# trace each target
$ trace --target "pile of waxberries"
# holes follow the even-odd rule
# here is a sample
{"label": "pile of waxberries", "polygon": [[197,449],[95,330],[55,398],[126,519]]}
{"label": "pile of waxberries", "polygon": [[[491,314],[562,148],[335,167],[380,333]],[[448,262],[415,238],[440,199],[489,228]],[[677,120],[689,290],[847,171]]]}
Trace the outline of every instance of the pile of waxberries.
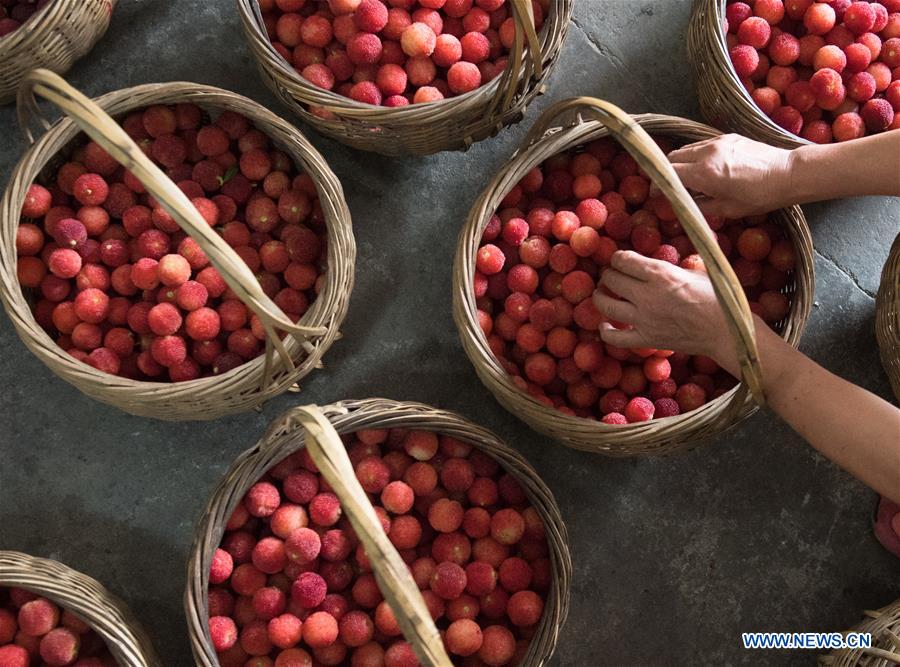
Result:
{"label": "pile of waxberries", "polygon": [[34,14],[53,0],[0,0],[0,38],[16,30]]}
{"label": "pile of waxberries", "polygon": [[[263,353],[266,333],[258,318],[239,300],[200,248],[134,177],[97,144],[91,141],[74,151],[70,160],[59,168],[54,184],[29,187],[16,237],[18,279],[23,288],[34,288],[34,319],[73,357],[105,372],[133,379],[177,382],[227,372]],[[291,157],[277,148],[242,115],[226,110],[211,124],[194,104],[154,105],[126,116],[122,127],[191,200],[205,221],[216,230],[255,274],[263,290],[293,322],[300,319],[323,286],[326,230],[315,186],[309,175],[299,174]]]}
{"label": "pile of waxberries", "polygon": [[[515,41],[516,25],[507,0],[259,0],[266,28],[275,49],[307,80],[314,85],[363,103],[396,107],[412,103],[431,102],[470,92],[498,76],[507,66],[509,51]],[[536,28],[540,29],[550,0],[532,0]],[[312,109],[314,113],[328,117],[328,111]]]}
{"label": "pile of waxberries", "polygon": [[757,106],[778,125],[787,131],[817,144],[848,140],[900,127],[900,0],[859,1],[843,0],[748,0],[729,2],[726,8],[726,41],[734,69]]}
{"label": "pile of waxberries", "polygon": [[[462,441],[430,431],[360,430],[347,439],[348,454],[360,484],[367,493],[385,532],[407,565],[448,650],[460,665],[519,665],[541,618],[552,575],[543,523],[516,480],[492,458]],[[261,481],[252,486],[227,523],[225,535],[213,556],[208,594],[210,636],[222,667],[243,667],[250,657],[265,657],[277,667],[351,664],[355,667],[415,667],[420,664],[377,584],[369,560],[335,496],[304,449],[275,465]]]}
{"label": "pile of waxberries", "polygon": [[[491,351],[524,392],[564,413],[616,425],[674,416],[697,408],[733,387],[736,380],[706,357],[655,349],[623,349],[601,342],[599,330],[604,318],[591,299],[615,251],[629,250],[694,271],[706,270],[664,194],[650,195],[650,182],[633,158],[612,140],[605,138],[550,158],[532,170],[508,193],[482,233],[473,282],[478,319]],[[790,300],[781,291],[788,286],[796,255],[792,244],[765,215],[736,220],[707,216],[706,220],[747,294],[751,309],[771,325],[780,322],[790,311]],[[666,137],[655,138],[665,153],[672,148]],[[627,328],[626,324],[610,321],[617,328]]]}
{"label": "pile of waxberries", "polygon": [[103,639],[86,624],[70,612],[59,608],[56,604],[25,589],[12,587],[0,589],[0,667],[25,667],[41,665],[48,667],[110,667],[116,664]]}

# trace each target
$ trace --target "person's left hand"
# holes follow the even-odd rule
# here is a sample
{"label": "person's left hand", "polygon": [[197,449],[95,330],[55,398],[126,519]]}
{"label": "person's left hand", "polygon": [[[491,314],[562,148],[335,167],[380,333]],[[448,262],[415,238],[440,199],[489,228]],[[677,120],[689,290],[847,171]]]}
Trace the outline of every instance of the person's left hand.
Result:
{"label": "person's left hand", "polygon": [[705,195],[696,203],[705,214],[734,218],[763,213],[789,205],[798,199],[798,193],[793,191],[792,176],[792,151],[774,147],[734,134],[726,134],[685,146],[669,153],[668,158],[685,187]]}
{"label": "person's left hand", "polygon": [[632,326],[627,329],[617,329],[607,322],[602,325],[601,336],[606,343],[623,348],[652,348],[672,350],[711,357],[724,368],[735,368],[737,363],[736,355],[724,314],[719,304],[708,276],[703,272],[686,270],[668,262],[645,257],[633,251],[618,251],[612,256],[611,265],[602,275],[601,285],[622,298],[615,298],[598,289],[593,296],[594,305],[608,318]]}

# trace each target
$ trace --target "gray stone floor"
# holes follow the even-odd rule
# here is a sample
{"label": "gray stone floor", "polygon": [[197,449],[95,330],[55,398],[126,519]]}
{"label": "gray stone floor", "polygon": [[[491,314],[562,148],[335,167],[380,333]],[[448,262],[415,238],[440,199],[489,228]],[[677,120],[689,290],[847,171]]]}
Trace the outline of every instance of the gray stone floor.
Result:
{"label": "gray stone floor", "polygon": [[[552,666],[637,665],[814,664],[812,653],[747,653],[740,648],[740,632],[749,630],[838,631],[857,621],[861,609],[881,606],[900,596],[900,562],[878,546],[869,527],[876,496],[814,452],[778,418],[763,411],[716,441],[685,455],[659,460],[610,460],[565,449],[528,430],[492,400],[464,358],[450,315],[450,268],[457,232],[480,188],[510,154],[539,110],[552,101],[576,94],[600,95],[634,112],[651,111],[699,117],[684,50],[688,0],[577,0],[575,19],[546,96],[533,106],[525,122],[467,152],[396,161],[357,152],[308,133],[342,180],[353,216],[359,252],[357,283],[342,339],[326,357],[326,369],[305,382],[302,400],[321,402],[375,396],[420,400],[451,409],[492,428],[529,458],[553,490],[568,524],[575,567],[571,609]],[[237,453],[251,445],[271,419],[299,399],[292,394],[273,401],[263,411],[211,423],[163,423],[132,417],[90,400],[54,376],[24,349],[5,316],[0,319],[0,546],[56,558],[95,576],[127,600],[148,628],[168,666],[191,665],[181,604],[186,558],[194,523],[212,487]],[[77,87],[91,95],[145,82],[189,79],[236,90],[286,115],[261,84],[240,31],[234,1],[120,0],[109,35],[68,76]],[[890,391],[878,360],[873,329],[874,295],[890,242],[900,226],[898,200],[871,198],[807,207],[817,247],[817,301],[802,346],[804,351],[839,374],[887,397]],[[24,148],[11,107],[0,109],[0,180],[5,181]]]}

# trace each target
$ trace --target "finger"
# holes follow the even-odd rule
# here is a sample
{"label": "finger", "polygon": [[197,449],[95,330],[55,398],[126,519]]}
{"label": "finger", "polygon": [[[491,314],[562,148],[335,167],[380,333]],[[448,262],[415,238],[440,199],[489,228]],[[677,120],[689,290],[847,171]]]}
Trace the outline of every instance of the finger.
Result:
{"label": "finger", "polygon": [[705,163],[674,163],[672,166],[684,186],[689,189],[704,192],[704,186],[707,183]]}
{"label": "finger", "polygon": [[598,290],[593,293],[593,302],[596,308],[604,315],[610,319],[629,324],[633,323],[637,316],[637,308],[632,304],[626,301],[616,299]]}
{"label": "finger", "polygon": [[706,150],[718,137],[715,137],[693,143],[671,151],[668,155],[669,161],[673,163],[681,163],[696,162],[702,160],[706,154]]}
{"label": "finger", "polygon": [[643,339],[636,329],[623,330],[617,329],[608,323],[602,323],[600,332],[601,338],[604,342],[616,347],[628,349],[643,347]]}
{"label": "finger", "polygon": [[[661,262],[643,256],[633,251],[617,251],[612,255],[611,262],[611,266],[617,271],[639,281],[648,281],[652,279],[657,266]],[[609,287],[626,298],[630,298],[630,296],[609,285]],[[609,270],[603,273],[604,282]]]}
{"label": "finger", "polygon": [[612,268],[608,268],[603,273],[601,277],[600,284],[613,292],[617,295],[632,302],[638,297],[642,289],[646,288],[644,282]]}
{"label": "finger", "polygon": [[732,202],[716,198],[703,197],[694,199],[702,213],[706,215],[729,217],[736,217],[732,215]]}
{"label": "finger", "polygon": [[714,197],[704,197],[700,199],[695,199],[700,210],[705,215],[716,215],[723,218],[742,218],[746,215],[751,215],[755,212],[735,201],[727,199],[718,199]]}

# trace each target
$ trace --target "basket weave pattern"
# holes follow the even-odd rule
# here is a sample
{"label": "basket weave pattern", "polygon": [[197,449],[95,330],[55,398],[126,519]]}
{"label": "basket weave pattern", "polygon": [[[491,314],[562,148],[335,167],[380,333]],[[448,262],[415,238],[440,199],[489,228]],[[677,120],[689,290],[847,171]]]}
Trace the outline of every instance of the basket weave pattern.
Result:
{"label": "basket weave pattern", "polygon": [[819,664],[823,667],[889,667],[900,664],[900,600],[881,609],[873,611],[865,611],[865,619],[849,630],[852,632],[871,633],[873,646],[869,648],[835,650],[830,655],[819,657]]}
{"label": "basket weave pattern", "polygon": [[[535,667],[543,665],[552,653],[557,641],[559,631],[568,613],[572,567],[567,532],[553,495],[526,461],[489,431],[472,423],[453,413],[417,403],[392,401],[387,399],[344,400],[320,409],[337,432],[343,434],[365,429],[384,429],[397,428],[435,431],[470,443],[493,458],[522,485],[530,502],[544,522],[553,574],[553,579],[542,616],[522,664]],[[299,428],[296,414],[290,410],[276,420],[256,445],[239,456],[213,493],[198,523],[189,560],[184,603],[192,646],[197,664],[207,667],[217,667],[218,661],[209,637],[207,599],[208,576],[212,557],[222,538],[226,522],[247,491],[267,470],[290,454],[306,446],[304,429]],[[349,499],[341,495],[342,503],[346,505]]]}
{"label": "basket weave pattern", "polygon": [[706,121],[719,129],[738,133],[775,146],[793,148],[811,143],[783,129],[766,116],[756,105],[736,74],[731,63],[722,28],[726,0],[695,0],[687,35],[689,61],[693,69],[701,112]]}
{"label": "basket weave pattern", "polygon": [[896,398],[900,402],[900,234],[895,239],[882,272],[880,285],[876,298],[876,335],[883,365],[891,383]]}
{"label": "basket weave pattern", "polygon": [[[573,0],[551,0],[538,41],[540,53],[536,55],[523,38],[521,65],[514,72],[515,54],[510,55],[510,65],[502,75],[469,93],[432,103],[412,104],[406,107],[392,108],[365,104],[315,86],[306,80],[273,48],[262,21],[256,0],[236,0],[246,36],[264,82],[289,108],[320,132],[354,148],[390,155],[424,155],[446,150],[465,149],[473,143],[494,135],[505,126],[521,119],[528,104],[543,90],[546,79],[557,59],[571,19]],[[309,112],[309,107],[318,107],[329,110],[336,118],[327,120]],[[525,2],[509,1],[520,22],[517,32],[521,33],[521,11],[515,8],[525,6]]]}
{"label": "basket weave pattern", "polygon": [[19,82],[28,71],[37,68],[46,68],[61,74],[69,70],[76,60],[87,54],[106,31],[117,0],[55,0],[33,16],[17,30],[0,39],[0,104],[5,104],[14,100]]}
{"label": "basket weave pattern", "polygon": [[[753,413],[757,408],[746,382],[695,410],[677,416],[624,425],[606,425],[597,421],[568,416],[539,402],[518,388],[493,354],[478,322],[476,302],[471,282],[482,231],[504,196],[530,170],[556,154],[610,134],[609,128],[600,122],[579,117],[571,126],[550,128],[544,136],[520,149],[486,188],[473,206],[459,240],[454,268],[453,289],[453,313],[462,343],[480,378],[501,404],[536,430],[575,448],[612,456],[636,456],[662,454],[689,448],[692,442],[721,432]],[[790,344],[796,347],[811,307],[814,290],[812,239],[800,207],[794,206],[772,213],[771,217],[786,233],[797,253],[797,264],[789,284],[784,291],[792,301],[789,315],[775,327]],[[683,142],[699,141],[719,134],[716,130],[702,124],[675,117],[648,114],[633,117],[634,121],[650,134],[666,135]]]}
{"label": "basket weave pattern", "polygon": [[0,551],[0,585],[23,588],[47,598],[73,613],[84,621],[103,638],[119,665],[123,667],[161,667],[162,663],[157,658],[149,639],[125,604],[95,580],[56,561],[35,557],[12,551]]}
{"label": "basket weave pattern", "polygon": [[[326,285],[294,328],[315,332],[300,343],[294,336],[277,343],[283,354],[267,353],[221,375],[178,383],[136,381],[103,373],[77,360],[61,349],[35,321],[28,298],[17,283],[15,236],[24,197],[30,183],[51,177],[80,131],[71,118],[58,121],[35,143],[16,166],[0,206],[0,297],[19,335],[28,348],[55,373],[90,396],[134,414],[171,420],[211,419],[253,408],[286,390],[321,364],[322,357],[339,335],[339,327],[345,316],[352,286],[356,250],[347,205],[338,179],[312,145],[292,126],[248,98],[220,89],[191,83],[150,84],[113,92],[96,99],[97,104],[113,118],[150,104],[193,103],[212,111],[230,110],[242,114],[286,152],[311,176],[318,189],[328,234]],[[232,263],[239,279],[249,289],[237,293],[262,292],[246,265]],[[27,105],[20,104],[20,120],[27,126]],[[220,269],[227,282],[230,278]]]}

